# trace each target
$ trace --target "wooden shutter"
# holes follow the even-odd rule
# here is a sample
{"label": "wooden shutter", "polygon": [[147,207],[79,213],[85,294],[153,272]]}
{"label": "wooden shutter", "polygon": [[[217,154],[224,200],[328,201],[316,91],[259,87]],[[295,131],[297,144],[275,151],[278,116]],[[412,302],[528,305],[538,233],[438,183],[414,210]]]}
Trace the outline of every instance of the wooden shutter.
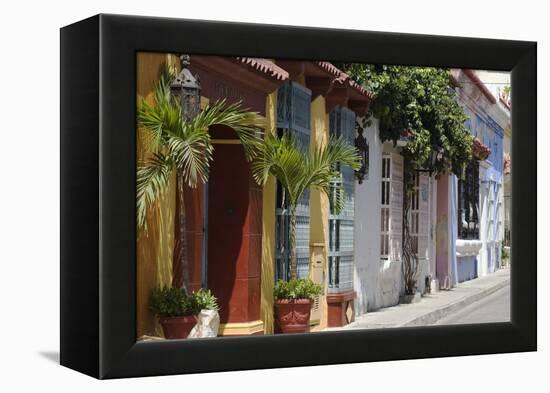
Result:
{"label": "wooden shutter", "polygon": [[[305,149],[309,148],[310,140],[311,90],[289,80],[278,89],[277,125],[279,133],[293,133]],[[309,245],[310,223],[310,212],[309,206],[310,194],[307,190],[298,201],[296,216],[296,241],[297,273],[300,278],[309,277],[309,269],[310,249]],[[289,256],[288,248],[283,245],[288,245],[289,225],[289,211],[278,203],[276,212],[277,218],[277,248],[276,257],[279,271],[283,267],[284,272],[278,272],[278,278],[288,278]],[[281,193],[279,184],[277,193]]]}
{"label": "wooden shutter", "polygon": [[[347,166],[340,167],[342,186],[344,190],[346,200],[344,210],[337,214],[331,210],[329,217],[329,234],[330,238],[329,245],[329,292],[345,292],[353,289],[354,236],[354,186],[355,178],[353,169]],[[330,113],[330,125],[329,129],[331,136],[340,137],[344,138],[349,144],[353,145],[355,136],[355,113],[344,107],[338,107]]]}
{"label": "wooden shutter", "polygon": [[428,257],[429,231],[430,223],[429,200],[431,191],[429,185],[429,176],[420,172],[419,177],[419,208],[418,243],[418,259],[427,259]]}
{"label": "wooden shutter", "polygon": [[390,260],[397,261],[401,260],[402,247],[403,199],[403,158],[400,154],[392,153],[391,156],[391,163],[390,214]]}

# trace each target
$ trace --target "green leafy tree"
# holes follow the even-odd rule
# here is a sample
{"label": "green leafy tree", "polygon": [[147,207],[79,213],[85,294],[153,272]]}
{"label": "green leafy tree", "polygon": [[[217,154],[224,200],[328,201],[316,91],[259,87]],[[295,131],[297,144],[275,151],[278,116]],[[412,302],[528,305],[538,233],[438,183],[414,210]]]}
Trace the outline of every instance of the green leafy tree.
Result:
{"label": "green leafy tree", "polygon": [[506,85],[502,87],[502,96],[506,99],[510,99],[511,95],[511,87],[510,85]]}
{"label": "green leafy tree", "polygon": [[375,95],[364,121],[368,126],[374,117],[379,120],[380,140],[396,142],[403,137],[408,141],[401,152],[404,158],[404,168],[403,253],[406,294],[413,294],[416,289],[416,278],[418,263],[417,257],[412,251],[412,245],[409,233],[408,219],[413,177],[415,170],[428,167],[432,149],[438,146],[439,153],[432,169],[435,175],[452,172],[461,177],[465,166],[472,158],[473,137],[465,126],[467,118],[463,110],[455,100],[454,93],[449,84],[449,70],[438,68],[355,64],[339,65],[354,79]]}
{"label": "green leafy tree", "polygon": [[283,196],[283,204],[288,203],[290,214],[290,227],[289,240],[291,267],[291,278],[295,279],[297,275],[296,246],[296,210],[298,202],[306,190],[313,188],[323,191],[331,201],[336,211],[341,211],[345,202],[343,190],[339,182],[333,181],[341,175],[337,169],[338,164],[348,165],[356,171],[360,166],[360,159],[356,149],[341,138],[331,138],[326,146],[305,148],[301,146],[294,136],[286,134],[281,137],[273,135],[266,137],[258,156],[253,162],[252,167],[253,176],[259,184],[265,184],[269,175],[273,175],[280,183],[284,191]]}
{"label": "green leafy tree", "polygon": [[168,75],[162,74],[155,91],[154,101],[152,105],[142,98],[137,109],[137,117],[140,136],[150,154],[150,158],[140,161],[137,170],[137,225],[139,230],[146,229],[146,218],[148,209],[167,189],[172,173],[176,172],[176,208],[175,243],[173,257],[173,286],[188,289],[189,279],[185,237],[186,219],[184,205],[184,185],[194,188],[199,184],[207,181],[214,150],[208,130],[212,125],[224,125],[235,131],[243,146],[247,160],[253,160],[263,140],[256,130],[265,126],[258,113],[242,110],[239,103],[228,104],[223,100],[208,106],[191,120],[186,120],[181,111],[179,104],[170,92]]}

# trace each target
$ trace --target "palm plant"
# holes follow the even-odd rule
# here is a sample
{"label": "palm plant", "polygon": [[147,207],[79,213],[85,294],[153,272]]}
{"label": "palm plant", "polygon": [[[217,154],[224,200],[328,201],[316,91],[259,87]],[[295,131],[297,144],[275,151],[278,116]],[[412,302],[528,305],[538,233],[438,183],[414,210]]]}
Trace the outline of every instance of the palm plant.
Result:
{"label": "palm plant", "polygon": [[240,103],[228,104],[223,100],[208,106],[190,121],[183,115],[179,104],[170,92],[169,79],[163,74],[156,88],[152,106],[143,97],[138,104],[137,117],[140,136],[144,143],[146,150],[151,153],[149,158],[138,162],[137,175],[137,222],[138,230],[146,228],[146,216],[148,208],[157,201],[167,188],[172,173],[176,171],[176,206],[175,241],[173,257],[173,286],[188,289],[189,280],[185,236],[186,219],[184,205],[184,186],[195,187],[207,181],[214,150],[208,130],[210,126],[221,125],[229,127],[235,131],[241,142],[248,160],[253,159],[259,150],[262,139],[257,130],[264,127],[262,119],[257,113],[240,109]]}
{"label": "palm plant", "polygon": [[338,212],[343,209],[345,200],[341,182],[337,181],[340,177],[338,166],[340,164],[348,165],[355,170],[360,169],[360,158],[355,148],[347,143],[344,139],[331,137],[326,146],[304,149],[294,136],[286,134],[281,137],[269,135],[261,146],[261,152],[253,162],[252,167],[253,176],[259,184],[265,184],[269,175],[273,175],[280,183],[283,189],[283,206],[288,203],[290,214],[290,231],[289,236],[291,279],[297,278],[296,245],[296,209],[299,200],[306,190],[312,188],[320,190],[326,194],[329,199],[334,210]]}

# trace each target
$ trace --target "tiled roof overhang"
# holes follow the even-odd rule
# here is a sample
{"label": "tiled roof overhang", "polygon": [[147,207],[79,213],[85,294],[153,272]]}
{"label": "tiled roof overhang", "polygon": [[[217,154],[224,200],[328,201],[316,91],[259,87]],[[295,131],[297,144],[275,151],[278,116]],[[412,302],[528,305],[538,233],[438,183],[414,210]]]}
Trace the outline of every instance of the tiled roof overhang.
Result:
{"label": "tiled roof overhang", "polygon": [[191,55],[191,66],[198,67],[207,70],[224,78],[236,81],[248,87],[262,92],[268,94],[274,91],[289,78],[288,72],[276,65],[271,60],[245,57],[231,57],[221,56]]}
{"label": "tiled roof overhang", "polygon": [[289,73],[285,70],[278,66],[272,61],[267,59],[258,58],[242,57],[236,57],[241,63],[249,67],[253,70],[266,74],[271,77],[284,82],[289,79]]}
{"label": "tiled roof overhang", "polygon": [[277,62],[278,65],[289,72],[290,78],[296,80],[303,77],[306,85],[312,92],[312,99],[320,95],[324,96],[326,100],[326,111],[329,112],[338,105],[346,106],[361,116],[365,114],[372,99],[372,94],[331,63],[326,61],[305,61],[283,60]]}
{"label": "tiled roof overhang", "polygon": [[267,94],[276,90],[281,84],[290,79],[296,79],[303,76],[307,87],[312,90],[312,99],[320,95],[326,96],[326,109],[328,113],[338,105],[346,106],[361,116],[365,114],[372,99],[372,94],[357,83],[348,75],[329,62],[323,61],[305,61],[283,60],[275,62],[268,59],[245,57],[231,57],[192,55],[191,62],[193,66],[205,69],[222,77],[236,81],[249,87]]}

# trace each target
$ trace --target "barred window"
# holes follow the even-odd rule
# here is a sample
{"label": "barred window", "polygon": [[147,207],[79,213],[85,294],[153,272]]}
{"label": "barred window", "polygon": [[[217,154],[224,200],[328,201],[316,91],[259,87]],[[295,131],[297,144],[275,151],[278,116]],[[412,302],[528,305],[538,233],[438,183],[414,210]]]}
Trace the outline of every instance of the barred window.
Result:
{"label": "barred window", "polygon": [[479,239],[479,165],[477,160],[472,160],[466,167],[463,178],[458,180],[458,237],[461,239]]}

